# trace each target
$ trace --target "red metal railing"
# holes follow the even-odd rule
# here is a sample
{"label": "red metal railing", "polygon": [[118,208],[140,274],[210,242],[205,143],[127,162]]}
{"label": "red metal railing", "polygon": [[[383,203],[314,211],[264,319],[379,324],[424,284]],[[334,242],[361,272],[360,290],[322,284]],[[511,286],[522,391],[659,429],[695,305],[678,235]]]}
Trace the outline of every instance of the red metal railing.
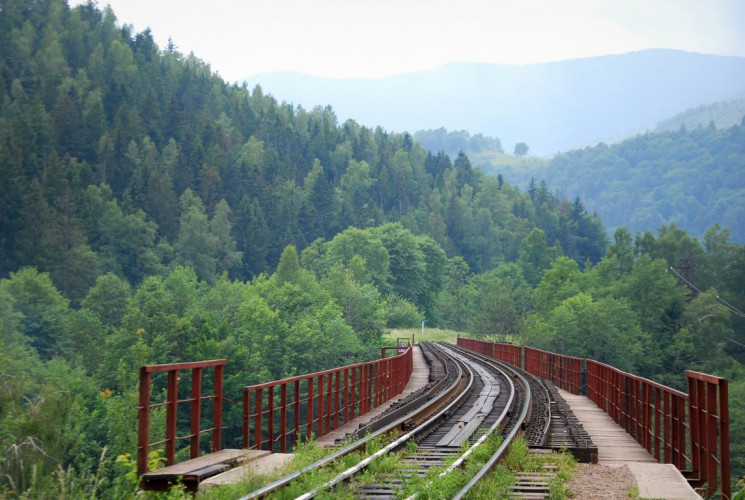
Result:
{"label": "red metal railing", "polygon": [[608,414],[659,461],[674,464],[680,471],[690,471],[692,464],[687,450],[692,436],[687,417],[688,395],[684,393],[643,378],[624,372],[603,363],[587,360],[587,396]]}
{"label": "red metal railing", "polygon": [[494,358],[511,364],[514,366],[523,367],[521,346],[505,343],[496,343],[472,339],[458,337],[457,344],[468,349]]}
{"label": "red metal railing", "polygon": [[243,396],[244,411],[243,430],[244,448],[261,449],[285,452],[301,439],[309,439],[313,436],[320,437],[391,399],[402,392],[408,381],[413,370],[413,356],[410,344],[402,354],[378,360],[246,387]]}
{"label": "red metal railing", "polygon": [[731,498],[730,484],[729,439],[728,384],[726,379],[692,371],[685,371],[688,381],[689,413],[691,432],[691,455],[694,471],[698,471],[699,486],[707,485],[707,496],[716,492],[718,475],[722,490],[722,498]]}
{"label": "red metal railing", "polygon": [[690,371],[685,371],[688,381],[688,394],[622,371],[608,365],[591,360],[566,356],[527,347],[513,346],[524,351],[524,356],[516,356],[502,344],[459,338],[459,346],[506,361],[540,377],[548,379],[568,391],[579,394],[583,372],[585,374],[587,396],[607,413],[660,462],[671,463],[682,472],[695,487],[705,487],[705,496],[711,496],[721,488],[722,498],[731,498],[729,443],[728,388],[726,379]]}
{"label": "red metal railing", "polygon": [[[144,474],[148,467],[148,455],[151,447],[164,444],[166,465],[172,465],[175,461],[177,440],[190,439],[190,457],[195,458],[199,455],[200,435],[212,432],[211,448],[213,452],[220,450],[222,437],[223,369],[228,360],[221,359],[207,361],[141,366],[140,371],[138,417],[138,436],[137,459],[138,476]],[[166,406],[165,438],[150,444],[150,431],[151,409]],[[165,372],[167,377],[167,393],[165,402],[152,404],[150,399],[151,395],[152,374]],[[190,434],[183,436],[177,436],[177,406],[182,403],[190,404]],[[191,370],[191,398],[178,400],[178,391],[179,373],[184,370]],[[213,400],[212,415],[212,428],[201,429],[202,402],[209,399]],[[204,368],[214,368],[213,394],[202,395],[202,376]]]}
{"label": "red metal railing", "polygon": [[582,379],[582,365],[583,359],[569,356],[562,355],[534,348],[524,347],[525,370],[530,373],[542,378],[552,381],[555,385],[573,394],[580,394]]}

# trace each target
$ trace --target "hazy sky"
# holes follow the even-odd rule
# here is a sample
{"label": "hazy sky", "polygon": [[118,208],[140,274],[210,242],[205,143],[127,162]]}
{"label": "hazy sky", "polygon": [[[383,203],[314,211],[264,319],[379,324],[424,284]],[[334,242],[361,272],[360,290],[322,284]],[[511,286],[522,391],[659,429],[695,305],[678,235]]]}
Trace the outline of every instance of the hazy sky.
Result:
{"label": "hazy sky", "polygon": [[[99,7],[110,4],[120,24],[131,24],[138,33],[149,26],[157,43],[162,49],[170,36],[181,53],[193,53],[230,82],[263,72],[288,70],[332,77],[366,77],[375,78],[435,67],[448,62],[488,62],[518,64],[554,61],[608,54],[617,54],[649,48],[669,48],[713,54],[745,56],[745,1],[737,0],[261,0],[98,0]],[[69,0],[71,6],[86,0]]]}

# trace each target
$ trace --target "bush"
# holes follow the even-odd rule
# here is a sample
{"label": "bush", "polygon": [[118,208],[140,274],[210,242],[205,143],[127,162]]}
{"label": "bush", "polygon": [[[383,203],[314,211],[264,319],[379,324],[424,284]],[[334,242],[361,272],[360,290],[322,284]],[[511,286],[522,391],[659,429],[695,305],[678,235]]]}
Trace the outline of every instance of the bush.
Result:
{"label": "bush", "polygon": [[423,318],[423,314],[416,305],[394,294],[386,296],[385,307],[385,312],[386,326],[389,328],[413,328],[419,325]]}

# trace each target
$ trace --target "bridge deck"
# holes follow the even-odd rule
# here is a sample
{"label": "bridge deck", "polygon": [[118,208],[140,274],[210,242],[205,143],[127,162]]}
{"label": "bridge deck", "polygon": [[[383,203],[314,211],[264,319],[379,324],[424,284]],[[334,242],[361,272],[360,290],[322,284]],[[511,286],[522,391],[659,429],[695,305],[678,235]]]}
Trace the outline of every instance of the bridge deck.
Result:
{"label": "bridge deck", "polygon": [[635,478],[639,491],[640,498],[664,498],[670,500],[698,499],[700,498],[681,474],[672,464],[661,464],[617,424],[591,400],[584,396],[577,396],[559,388],[559,392],[569,405],[574,415],[578,418],[598,449],[598,463],[613,466],[628,466]]}

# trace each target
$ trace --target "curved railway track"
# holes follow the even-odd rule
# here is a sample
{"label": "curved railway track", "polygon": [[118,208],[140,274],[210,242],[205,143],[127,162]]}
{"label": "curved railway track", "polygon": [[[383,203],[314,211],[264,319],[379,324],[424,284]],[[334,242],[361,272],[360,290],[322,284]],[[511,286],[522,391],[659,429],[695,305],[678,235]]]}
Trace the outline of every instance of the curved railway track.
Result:
{"label": "curved railway track", "polygon": [[393,498],[406,488],[406,483],[413,478],[426,476],[429,468],[441,467],[440,477],[451,473],[467,461],[475,449],[494,433],[502,435],[502,442],[497,451],[487,463],[458,494],[457,498],[462,497],[494,466],[507,449],[510,442],[526,425],[531,414],[540,416],[541,433],[548,429],[550,419],[548,397],[536,404],[533,395],[546,393],[512,367],[493,360],[480,359],[477,355],[450,345],[423,343],[422,348],[430,368],[430,384],[410,396],[370,425],[354,433],[352,443],[342,447],[327,457],[245,496],[242,500],[266,497],[298,478],[366,445],[370,440],[385,435],[394,435],[387,445],[319,487],[297,498],[310,499],[354,478],[376,460],[392,452],[409,450],[402,462],[405,468],[397,477],[385,476],[376,479],[374,483],[355,488],[354,495],[361,498]]}

